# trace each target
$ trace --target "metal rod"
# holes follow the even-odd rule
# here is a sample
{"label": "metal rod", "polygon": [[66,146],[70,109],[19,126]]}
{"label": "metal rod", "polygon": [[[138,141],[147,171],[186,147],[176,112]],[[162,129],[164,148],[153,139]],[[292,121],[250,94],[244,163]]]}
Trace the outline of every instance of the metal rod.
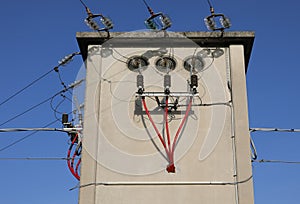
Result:
{"label": "metal rod", "polygon": [[200,95],[198,93],[194,94],[195,93],[181,92],[171,92],[170,94],[166,94],[163,92],[145,92],[142,94],[137,94],[139,93],[135,94],[138,96],[155,97],[163,97],[167,96],[176,97],[191,97]]}

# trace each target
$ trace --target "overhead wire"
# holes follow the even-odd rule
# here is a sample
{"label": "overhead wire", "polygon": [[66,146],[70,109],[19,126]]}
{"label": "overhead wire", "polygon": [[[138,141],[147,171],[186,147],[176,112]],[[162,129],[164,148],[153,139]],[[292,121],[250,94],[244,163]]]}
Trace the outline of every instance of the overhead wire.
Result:
{"label": "overhead wire", "polygon": [[70,89],[71,89],[80,84],[83,80],[80,81],[76,82],[75,82],[66,88],[65,88],[62,90],[58,92],[52,96],[46,99],[31,107],[21,113],[18,114],[5,121],[0,124],[0,127],[10,122],[23,115],[27,113],[44,104],[49,101],[54,97],[56,97],[56,96],[69,90]]}
{"label": "overhead wire", "polygon": [[[252,155],[253,159],[252,162],[265,163],[278,163],[295,164],[300,164],[300,161],[294,161],[276,160],[269,160],[263,159],[257,160],[257,151],[254,144],[253,140],[251,138],[250,142],[252,151]],[[300,129],[295,129],[293,128],[289,129],[279,128],[249,128],[250,133],[259,132],[280,132],[295,133],[299,133],[300,131]]]}
{"label": "overhead wire", "polygon": [[293,161],[279,160],[273,160],[259,159],[261,160],[256,160],[252,162],[263,163],[272,163],[287,164],[300,164],[300,161]]}
{"label": "overhead wire", "polygon": [[0,161],[25,161],[23,160],[32,161],[53,161],[66,160],[70,160],[70,158],[64,157],[0,157]]}
{"label": "overhead wire", "polygon": [[79,55],[81,53],[79,52],[75,52],[69,55],[68,55],[61,60],[58,65],[53,68],[40,76],[31,82],[27,85],[16,92],[2,101],[1,103],[0,101],[0,106],[4,105],[5,104],[23,92],[27,89],[34,85],[36,83],[44,78],[48,75],[53,71],[57,71],[59,68],[59,67],[64,65],[68,63],[75,55]]}
{"label": "overhead wire", "polygon": [[1,106],[3,105],[18,95],[33,85],[45,77],[53,71],[55,70],[53,69],[50,70],[33,81],[21,89],[10,96],[1,102],[0,105]]}
{"label": "overhead wire", "polygon": [[[0,147],[0,152],[5,151],[3,150],[9,149],[9,148],[14,146],[19,143],[27,139],[37,133],[39,132],[37,131],[32,131],[34,132],[30,133],[19,139],[1,148]],[[47,125],[42,126],[45,128],[57,122],[59,120],[55,120],[51,122],[46,124]]]}

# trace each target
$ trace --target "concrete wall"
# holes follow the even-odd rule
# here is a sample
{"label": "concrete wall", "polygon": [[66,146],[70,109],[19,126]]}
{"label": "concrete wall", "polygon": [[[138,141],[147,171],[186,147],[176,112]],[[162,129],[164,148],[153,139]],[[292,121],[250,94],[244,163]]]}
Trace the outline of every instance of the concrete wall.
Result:
{"label": "concrete wall", "polygon": [[[197,203],[253,203],[253,191],[249,135],[245,74],[244,47],[240,45],[231,45],[227,47],[200,47],[196,44],[185,46],[171,47],[157,46],[119,47],[115,43],[112,47],[109,42],[103,45],[90,45],[88,57],[86,61],[87,71],[83,145],[79,203],[123,204],[158,203],[190,204]],[[126,62],[133,56],[148,56],[150,64],[141,71],[144,77],[145,91],[154,92],[163,91],[163,78],[165,73],[155,67],[155,63],[161,50],[166,50],[165,55],[174,57],[177,65],[174,71],[170,72],[172,81],[171,92],[189,92],[188,81],[191,75],[183,66],[185,60],[191,56],[201,56],[204,64],[197,74],[199,79],[198,96],[194,96],[191,110],[175,150],[175,158],[176,173],[169,173],[165,170],[168,163],[163,147],[142,107],[140,97],[135,94],[137,90],[136,83],[137,72],[129,70]],[[172,141],[181,122],[186,109],[188,100],[182,96],[179,101],[178,113],[172,112],[169,122]],[[164,111],[158,108],[154,98],[146,97],[146,101],[155,122],[160,132],[164,132]]]}

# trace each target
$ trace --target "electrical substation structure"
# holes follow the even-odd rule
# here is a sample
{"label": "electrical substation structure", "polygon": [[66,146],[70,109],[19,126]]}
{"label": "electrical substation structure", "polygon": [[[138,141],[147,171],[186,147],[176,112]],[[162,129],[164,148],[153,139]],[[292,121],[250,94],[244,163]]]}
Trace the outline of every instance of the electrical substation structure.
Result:
{"label": "electrical substation structure", "polygon": [[250,204],[254,203],[247,101],[246,84],[245,77],[254,39],[254,32],[170,32],[162,30],[122,33],[112,32],[109,39],[96,32],[77,32],[77,39],[86,67],[86,84],[81,162],[79,204],[158,204],[165,203],[180,204],[184,203],[193,204],[203,203],[216,204]]}

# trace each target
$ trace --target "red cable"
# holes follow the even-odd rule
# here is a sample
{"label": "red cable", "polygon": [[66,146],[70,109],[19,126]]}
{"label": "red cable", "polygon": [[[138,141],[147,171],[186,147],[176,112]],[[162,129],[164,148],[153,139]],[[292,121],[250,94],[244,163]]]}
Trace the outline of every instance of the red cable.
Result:
{"label": "red cable", "polygon": [[183,127],[183,126],[185,123],[190,111],[192,103],[192,97],[190,97],[190,99],[187,109],[185,113],[185,115],[178,129],[174,138],[173,145],[172,143],[172,148],[170,152],[172,153],[170,153],[171,155],[171,159],[173,163],[174,153],[175,149],[178,138],[181,131]]}
{"label": "red cable", "polygon": [[71,162],[71,166],[73,170],[76,175],[75,177],[78,178],[76,177],[80,178],[78,173],[77,170],[78,172],[78,167],[80,163],[79,160],[76,165],[76,169],[74,171],[74,162],[75,158],[77,155],[76,151],[75,151],[72,158]]}
{"label": "red cable", "polygon": [[[70,155],[73,147],[77,139],[78,135],[79,134],[76,134],[69,148],[67,156],[67,163],[68,167],[72,174],[76,179],[80,180],[80,179],[79,175],[75,173],[73,166],[74,159],[73,157],[72,160],[72,164],[71,166],[70,159]],[[74,157],[74,155],[72,156]]]}
{"label": "red cable", "polygon": [[80,178],[79,174],[78,173],[78,169],[81,162],[81,157],[77,163],[75,170],[76,175]]}
{"label": "red cable", "polygon": [[169,153],[170,154],[168,149],[167,148],[165,141],[164,142],[163,138],[160,133],[153,120],[147,107],[144,96],[142,99],[143,106],[148,117],[152,125],[155,130],[155,131],[159,138],[166,152],[168,157],[169,157]]}
{"label": "red cable", "polygon": [[159,138],[162,143],[164,147],[166,152],[169,159],[169,164],[166,169],[168,172],[169,173],[175,173],[174,157],[174,153],[177,141],[180,133],[186,121],[190,111],[192,103],[192,97],[190,97],[190,99],[184,118],[183,118],[179,127],[175,135],[174,140],[172,146],[172,148],[170,148],[170,134],[168,120],[168,97],[166,97],[166,107],[165,111],[166,127],[167,137],[168,141],[169,151],[168,149],[165,142],[162,137],[153,120],[147,107],[144,96],[142,99],[142,102],[146,113]]}
{"label": "red cable", "polygon": [[[168,172],[169,173],[175,173],[174,157],[175,147],[180,133],[185,123],[191,108],[192,100],[192,96],[191,98],[186,111],[185,114],[184,118],[183,118],[179,127],[174,138],[173,144],[172,145],[172,149],[168,148],[170,149],[170,157],[169,155],[170,162],[166,169]],[[168,129],[169,129],[167,121],[166,122],[166,128],[168,134]],[[167,103],[166,101],[166,105],[167,107]]]}
{"label": "red cable", "polygon": [[165,120],[166,126],[167,140],[168,144],[169,152],[171,151],[171,143],[169,127],[168,122],[168,96],[166,96],[166,100],[165,105],[166,105],[165,110]]}

